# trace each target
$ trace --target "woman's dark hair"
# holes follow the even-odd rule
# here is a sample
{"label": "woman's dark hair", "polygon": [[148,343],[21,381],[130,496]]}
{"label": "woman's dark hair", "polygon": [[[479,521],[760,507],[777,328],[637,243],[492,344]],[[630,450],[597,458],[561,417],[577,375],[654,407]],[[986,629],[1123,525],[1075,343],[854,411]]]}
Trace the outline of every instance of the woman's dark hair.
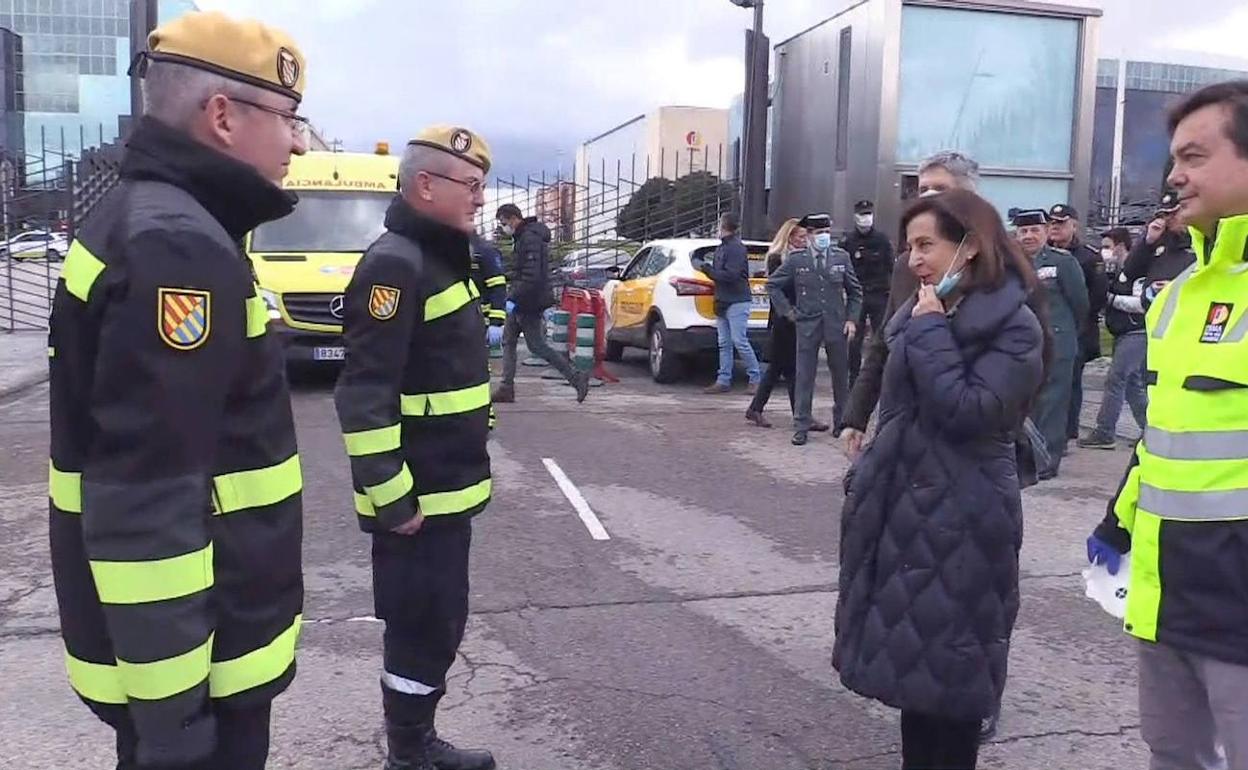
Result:
{"label": "woman's dark hair", "polygon": [[[1043,364],[1047,376],[1052,354],[1052,335],[1048,320],[1047,298],[1039,286],[1033,264],[1024,254],[1016,241],[1010,237],[999,214],[993,205],[972,191],[952,190],[941,194],[918,199],[906,211],[901,220],[902,232],[906,232],[910,223],[920,215],[931,214],[935,219],[940,237],[956,244],[964,239],[977,246],[977,257],[968,263],[960,287],[964,290],[977,288],[989,290],[999,288],[1004,282],[1008,273],[1013,273],[1022,281],[1027,295],[1027,304],[1039,320],[1043,333]],[[1044,380],[1043,376],[1037,386],[1037,393]]]}
{"label": "woman's dark hair", "polygon": [[1133,245],[1130,233],[1126,228],[1116,227],[1105,232],[1102,237],[1108,238],[1113,242],[1124,247],[1127,251],[1131,250]]}
{"label": "woman's dark hair", "polygon": [[1031,261],[1024,255],[1015,240],[1009,237],[1001,217],[992,205],[975,193],[964,190],[952,190],[941,194],[918,199],[906,210],[901,223],[904,233],[913,220],[924,214],[930,214],[935,218],[938,231],[942,238],[956,244],[966,239],[967,245],[976,245],[978,253],[967,265],[961,286],[965,289],[974,288],[995,289],[1003,285],[1007,270],[1016,274],[1023,282],[1029,294],[1033,293],[1037,280]]}

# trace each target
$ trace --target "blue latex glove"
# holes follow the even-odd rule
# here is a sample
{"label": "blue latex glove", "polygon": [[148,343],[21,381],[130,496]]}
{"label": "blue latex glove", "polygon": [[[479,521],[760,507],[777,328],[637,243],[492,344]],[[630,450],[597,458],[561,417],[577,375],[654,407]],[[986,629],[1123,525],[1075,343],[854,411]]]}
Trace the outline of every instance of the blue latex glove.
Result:
{"label": "blue latex glove", "polygon": [[497,347],[501,345],[503,338],[503,327],[492,325],[487,327],[487,344],[491,347]]}
{"label": "blue latex glove", "polygon": [[511,315],[514,311],[516,306],[514,301],[509,299],[505,304],[505,310],[506,314]]}
{"label": "blue latex glove", "polygon": [[1092,534],[1087,540],[1088,561],[1093,564],[1103,563],[1110,575],[1116,575],[1121,565],[1121,555],[1113,546]]}

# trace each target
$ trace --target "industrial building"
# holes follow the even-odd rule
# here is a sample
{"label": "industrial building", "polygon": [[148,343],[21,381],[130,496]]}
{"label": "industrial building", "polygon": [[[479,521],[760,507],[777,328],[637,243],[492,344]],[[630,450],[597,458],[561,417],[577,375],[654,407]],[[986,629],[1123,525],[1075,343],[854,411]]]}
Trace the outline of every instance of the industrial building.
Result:
{"label": "industrial building", "polygon": [[855,200],[876,200],[879,225],[891,232],[899,218],[903,200],[917,194],[917,165],[927,156],[942,149],[958,149],[979,160],[983,177],[980,191],[1004,213],[1009,207],[1047,206],[1062,200],[1086,210],[1090,180],[1099,10],[1018,0],[839,0],[839,11],[823,22],[776,46],[774,113],[768,218],[773,226],[784,218],[815,210],[829,211],[841,223],[849,221]]}

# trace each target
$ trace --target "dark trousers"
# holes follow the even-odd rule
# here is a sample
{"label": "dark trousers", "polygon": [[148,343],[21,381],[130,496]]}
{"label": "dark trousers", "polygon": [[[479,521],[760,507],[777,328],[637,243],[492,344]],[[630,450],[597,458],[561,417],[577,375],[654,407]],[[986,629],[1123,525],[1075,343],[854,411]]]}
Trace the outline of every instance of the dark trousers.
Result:
{"label": "dark trousers", "polygon": [[1039,393],[1033,413],[1033,421],[1044,437],[1052,459],[1051,472],[1056,473],[1064,454],[1068,436],[1068,420],[1072,387],[1071,381],[1075,367],[1075,358],[1055,354],[1046,377],[1045,382]]}
{"label": "dark trousers", "polygon": [[[502,347],[503,357],[502,385],[514,385],[517,368],[517,347],[520,334],[524,335],[526,346],[532,354],[545,360],[570,382],[577,376],[577,370],[567,355],[552,348],[545,338],[542,327],[543,316],[540,312],[536,313],[523,312],[517,309],[506,317]],[[576,333],[573,328],[569,333]]]}
{"label": "dark trousers", "polygon": [[842,325],[831,319],[820,318],[797,321],[797,332],[795,374],[795,429],[800,432],[808,431],[813,423],[813,398],[817,375],[819,350],[824,347],[832,380],[834,403],[832,424],[834,428],[840,428],[848,393],[847,345]]}
{"label": "dark trousers", "polygon": [[962,721],[904,711],[901,715],[902,749],[902,770],[972,770],[976,767],[978,755],[980,720]]}
{"label": "dark trousers", "polygon": [[385,622],[382,688],[387,724],[413,727],[432,724],[437,702],[445,692],[447,675],[463,637],[469,608],[469,557],[471,542],[471,520],[441,521],[427,520],[423,529],[411,537],[382,532],[373,535],[373,583],[376,616]]}
{"label": "dark trousers", "polygon": [[850,387],[856,381],[861,367],[863,346],[867,336],[867,325],[869,321],[871,334],[882,334],[884,325],[887,320],[885,316],[889,295],[885,293],[869,293],[864,295],[862,316],[858,323],[857,332],[849,347],[848,362]]}
{"label": "dark trousers", "polygon": [[1075,359],[1070,401],[1067,422],[1067,438],[1078,439],[1081,413],[1083,402],[1083,374],[1086,363],[1091,359],[1081,350]]}
{"label": "dark trousers", "polygon": [[[217,739],[217,749],[211,758],[193,766],[180,766],[178,770],[264,770],[269,752],[270,728],[270,703],[244,709],[214,708]],[[115,729],[118,760],[117,770],[158,770],[154,767],[137,765],[136,754],[138,741],[133,724],[124,710],[116,710],[111,716],[100,716]]]}
{"label": "dark trousers", "polygon": [[791,412],[795,412],[795,372],[792,363],[786,366],[774,363],[768,365],[761,379],[756,393],[749,407],[749,411],[761,413],[767,405],[776,385],[782,377],[785,381]]}

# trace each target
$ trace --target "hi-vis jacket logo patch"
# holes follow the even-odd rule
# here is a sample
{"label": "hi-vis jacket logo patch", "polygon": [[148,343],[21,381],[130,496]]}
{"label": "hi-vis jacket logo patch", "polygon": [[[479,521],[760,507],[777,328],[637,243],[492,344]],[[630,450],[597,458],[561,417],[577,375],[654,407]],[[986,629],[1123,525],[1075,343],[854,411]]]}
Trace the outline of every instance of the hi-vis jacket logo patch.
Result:
{"label": "hi-vis jacket logo patch", "polygon": [[160,288],[158,292],[158,329],[161,339],[170,346],[179,350],[191,350],[203,344],[209,336],[211,320],[210,309],[211,296],[209,292],[182,289]]}
{"label": "hi-vis jacket logo patch", "polygon": [[371,292],[369,304],[370,314],[378,320],[385,321],[394,317],[397,312],[401,290],[396,288],[380,285],[373,285]]}
{"label": "hi-vis jacket logo patch", "polygon": [[1231,303],[1216,303],[1211,303],[1206,322],[1200,341],[1204,343],[1219,343],[1224,335],[1234,307]]}

